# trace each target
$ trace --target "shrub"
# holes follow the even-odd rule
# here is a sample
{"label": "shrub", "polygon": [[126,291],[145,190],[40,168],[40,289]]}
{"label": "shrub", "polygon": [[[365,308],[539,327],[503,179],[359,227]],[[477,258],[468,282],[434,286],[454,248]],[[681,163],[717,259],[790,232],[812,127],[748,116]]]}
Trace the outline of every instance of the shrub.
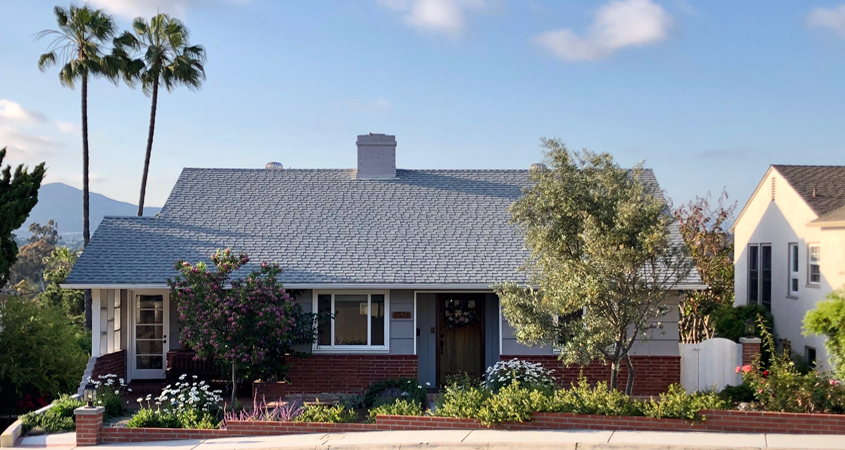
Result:
{"label": "shrub", "polygon": [[[426,391],[415,379],[401,378],[394,380],[386,380],[373,383],[368,388],[364,396],[364,405],[367,407],[380,406],[375,403],[380,400],[382,404],[391,403],[397,398],[404,398],[418,403],[422,408],[426,402]],[[390,395],[381,396],[386,391],[399,394],[392,397]],[[405,393],[409,395],[402,395]]]}
{"label": "shrub", "polygon": [[[773,317],[769,311],[764,307],[760,305],[747,305],[734,307],[717,309],[711,315],[714,324],[716,336],[733,340],[735,342],[739,342],[739,338],[746,337],[746,324],[749,319],[756,320],[758,316],[763,316],[766,329],[771,329],[773,321]],[[756,337],[762,337],[763,329],[758,321],[754,335]]]}
{"label": "shrub", "polygon": [[278,401],[276,406],[271,409],[268,406],[264,397],[261,403],[254,402],[253,410],[249,411],[242,409],[240,410],[228,411],[224,413],[224,422],[235,420],[242,421],[281,421],[285,422],[292,421],[301,413],[303,409],[301,401],[295,400],[286,402]]}
{"label": "shrub", "polygon": [[548,392],[554,389],[554,377],[551,375],[553,371],[545,369],[540,363],[533,363],[515,358],[508,361],[500,361],[488,368],[485,373],[483,383],[484,387],[495,393],[504,387],[510,386],[512,383],[517,382],[526,389],[536,389]]}
{"label": "shrub", "polygon": [[182,424],[175,412],[156,408],[142,408],[131,417],[127,424],[127,428],[182,428]]}
{"label": "shrub", "polygon": [[210,386],[203,381],[197,381],[197,375],[192,375],[192,381],[186,381],[187,375],[183,373],[175,384],[166,386],[160,395],[155,400],[164,407],[172,409],[178,412],[194,411],[208,413],[216,415],[220,412],[220,402],[222,402],[221,390],[212,390]]}
{"label": "shrub", "polygon": [[[219,404],[222,400],[219,390],[213,390],[203,381],[196,381],[197,377],[193,375],[193,382],[185,381],[187,375],[183,374],[179,377],[179,381],[173,385],[167,385],[159,396],[153,399],[151,395],[136,400],[143,407],[131,418],[127,426],[134,427],[178,428],[204,429],[217,428],[221,420],[222,412]],[[143,406],[146,401],[146,407]]]}
{"label": "shrub", "polygon": [[633,400],[623,392],[609,388],[607,382],[599,382],[592,388],[589,383],[582,375],[576,383],[572,383],[570,389],[556,391],[548,406],[548,411],[559,412],[568,412],[580,414],[621,415],[642,415],[641,403]]}
{"label": "shrub", "polygon": [[219,427],[220,421],[216,416],[209,413],[196,410],[188,410],[176,414],[182,428],[191,429],[214,429]]}
{"label": "shrub", "polygon": [[122,416],[125,411],[124,398],[127,393],[132,391],[128,388],[123,378],[118,378],[115,374],[99,375],[96,380],[91,380],[97,391],[95,403],[98,406],[102,406],[105,408],[104,417],[109,418]]}
{"label": "shrub", "polygon": [[75,419],[73,410],[79,407],[83,406],[83,402],[67,395],[63,395],[53,403],[53,407],[41,414],[37,414],[33,412],[28,413],[19,417],[23,425],[23,431],[27,432],[36,427],[43,429],[45,432],[50,433],[75,430]]}
{"label": "shrub", "polygon": [[754,390],[748,383],[744,382],[737,386],[728,385],[719,393],[719,397],[733,405],[740,403],[749,403],[755,400]]}
{"label": "shrub", "polygon": [[817,303],[815,309],[808,311],[803,319],[804,335],[821,335],[826,337],[825,344],[830,361],[839,379],[845,379],[845,328],[843,324],[845,320],[845,287],[836,291],[830,292],[824,301]]}
{"label": "shrub", "polygon": [[452,383],[446,387],[445,392],[441,395],[435,408],[434,415],[445,417],[470,418],[476,418],[483,407],[484,403],[491,394],[489,390],[483,387],[479,387],[472,385],[466,385],[458,383]]}
{"label": "shrub", "polygon": [[504,387],[485,401],[475,417],[485,425],[506,422],[521,422],[531,420],[531,413],[547,410],[549,400],[542,391],[532,388],[523,388],[518,380],[509,385]]}
{"label": "shrub", "polygon": [[338,399],[338,404],[342,405],[350,409],[361,409],[366,407],[364,396],[361,394],[341,394]]}
{"label": "shrub", "polygon": [[397,398],[392,404],[385,404],[372,408],[369,413],[369,422],[375,422],[377,415],[390,415],[413,416],[418,416],[422,414],[422,408],[414,402]]}
{"label": "shrub", "polygon": [[356,412],[341,405],[327,406],[329,405],[308,405],[303,409],[301,414],[296,417],[294,421],[301,422],[314,422],[337,423],[349,423],[356,422],[358,418]]}
{"label": "shrub", "polygon": [[703,409],[727,409],[729,406],[727,402],[719,397],[716,393],[710,392],[697,392],[689,395],[680,385],[674,384],[670,385],[667,393],[661,393],[657,401],[653,398],[643,404],[643,411],[646,416],[657,418],[670,418],[690,420],[702,420],[698,412]]}

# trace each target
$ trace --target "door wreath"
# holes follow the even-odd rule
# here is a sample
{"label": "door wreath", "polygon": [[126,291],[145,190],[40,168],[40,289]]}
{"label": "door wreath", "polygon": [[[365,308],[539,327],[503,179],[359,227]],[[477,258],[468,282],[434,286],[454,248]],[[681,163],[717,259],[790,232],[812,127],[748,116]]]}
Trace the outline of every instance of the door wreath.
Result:
{"label": "door wreath", "polygon": [[479,322],[480,320],[474,301],[458,300],[452,299],[446,301],[443,315],[447,328],[454,330]]}

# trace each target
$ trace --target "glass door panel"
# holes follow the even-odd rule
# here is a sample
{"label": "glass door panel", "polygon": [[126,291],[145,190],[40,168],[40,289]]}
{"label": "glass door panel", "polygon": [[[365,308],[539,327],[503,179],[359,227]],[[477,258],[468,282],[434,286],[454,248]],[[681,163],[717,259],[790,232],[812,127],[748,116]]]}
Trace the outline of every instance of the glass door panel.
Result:
{"label": "glass door panel", "polygon": [[165,374],[167,343],[166,299],[164,295],[135,295],[134,320],[135,329],[134,342],[134,363],[133,378],[163,378]]}

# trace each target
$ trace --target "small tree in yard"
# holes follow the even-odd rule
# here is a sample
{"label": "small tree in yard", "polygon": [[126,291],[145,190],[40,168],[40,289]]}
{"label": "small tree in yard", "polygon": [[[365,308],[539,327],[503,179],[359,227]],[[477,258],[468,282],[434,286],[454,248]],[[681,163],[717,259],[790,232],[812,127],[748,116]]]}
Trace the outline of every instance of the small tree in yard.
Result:
{"label": "small tree in yard", "polygon": [[686,291],[679,305],[680,318],[679,325],[681,341],[685,343],[696,343],[714,337],[715,328],[711,318],[711,313],[722,308],[728,308],[732,306],[734,298],[734,288],[733,237],[728,228],[736,204],[726,205],[728,195],[724,192],[712,207],[708,197],[698,198],[674,211],[682,236],[697,270],[707,289],[698,291]]}
{"label": "small tree in yard", "polygon": [[826,337],[825,346],[829,355],[829,359],[836,375],[841,380],[845,380],[845,287],[827,294],[826,300],[817,303],[816,308],[807,312],[803,321],[804,335],[821,335]]}
{"label": "small tree in yard", "polygon": [[277,278],[281,271],[278,265],[265,263],[242,279],[230,280],[231,275],[250,261],[245,253],[233,254],[230,249],[218,250],[211,258],[215,267],[211,271],[203,261],[193,265],[184,261],[178,261],[175,266],[180,274],[168,281],[171,291],[171,298],[176,298],[182,331],[181,339],[196,352],[198,358],[212,357],[230,367],[233,386],[231,400],[233,406],[236,399],[239,371],[254,373],[280,369],[280,364],[268,364],[268,360],[289,353],[294,345],[299,343],[308,336],[312,336],[313,318],[294,303]]}
{"label": "small tree in yard", "polygon": [[673,245],[670,239],[670,226],[673,220],[659,192],[653,192],[640,181],[641,169],[625,170],[614,164],[611,155],[588,152],[569,152],[560,140],[543,140],[549,169],[532,170],[530,177],[531,185],[510,208],[512,220],[524,234],[531,256],[522,269],[528,273],[528,287],[514,283],[501,283],[494,287],[502,302],[504,316],[514,327],[518,341],[531,345],[541,344],[554,345],[562,349],[560,358],[566,364],[585,364],[597,360],[611,363],[611,387],[617,388],[618,373],[623,363],[627,365],[628,375],[625,392],[631,394],[635,373],[628,354],[637,338],[648,339],[649,331],[660,326],[656,320],[667,312],[664,300],[674,285],[688,274],[689,266],[682,245]]}

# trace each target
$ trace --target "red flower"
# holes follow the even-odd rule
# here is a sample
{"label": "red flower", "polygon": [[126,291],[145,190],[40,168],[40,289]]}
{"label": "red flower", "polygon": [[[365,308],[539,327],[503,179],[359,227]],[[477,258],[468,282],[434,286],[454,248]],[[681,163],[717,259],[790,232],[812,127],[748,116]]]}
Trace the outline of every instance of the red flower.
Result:
{"label": "red flower", "polygon": [[740,373],[741,371],[741,367],[739,366],[737,366],[735,370],[736,373]]}
{"label": "red flower", "polygon": [[762,374],[764,376],[762,377],[767,377],[769,375],[769,371],[768,370],[764,370]]}
{"label": "red flower", "polygon": [[744,365],[743,367],[742,365],[742,372],[744,373],[748,373],[752,371],[753,370],[752,366],[748,365]]}

